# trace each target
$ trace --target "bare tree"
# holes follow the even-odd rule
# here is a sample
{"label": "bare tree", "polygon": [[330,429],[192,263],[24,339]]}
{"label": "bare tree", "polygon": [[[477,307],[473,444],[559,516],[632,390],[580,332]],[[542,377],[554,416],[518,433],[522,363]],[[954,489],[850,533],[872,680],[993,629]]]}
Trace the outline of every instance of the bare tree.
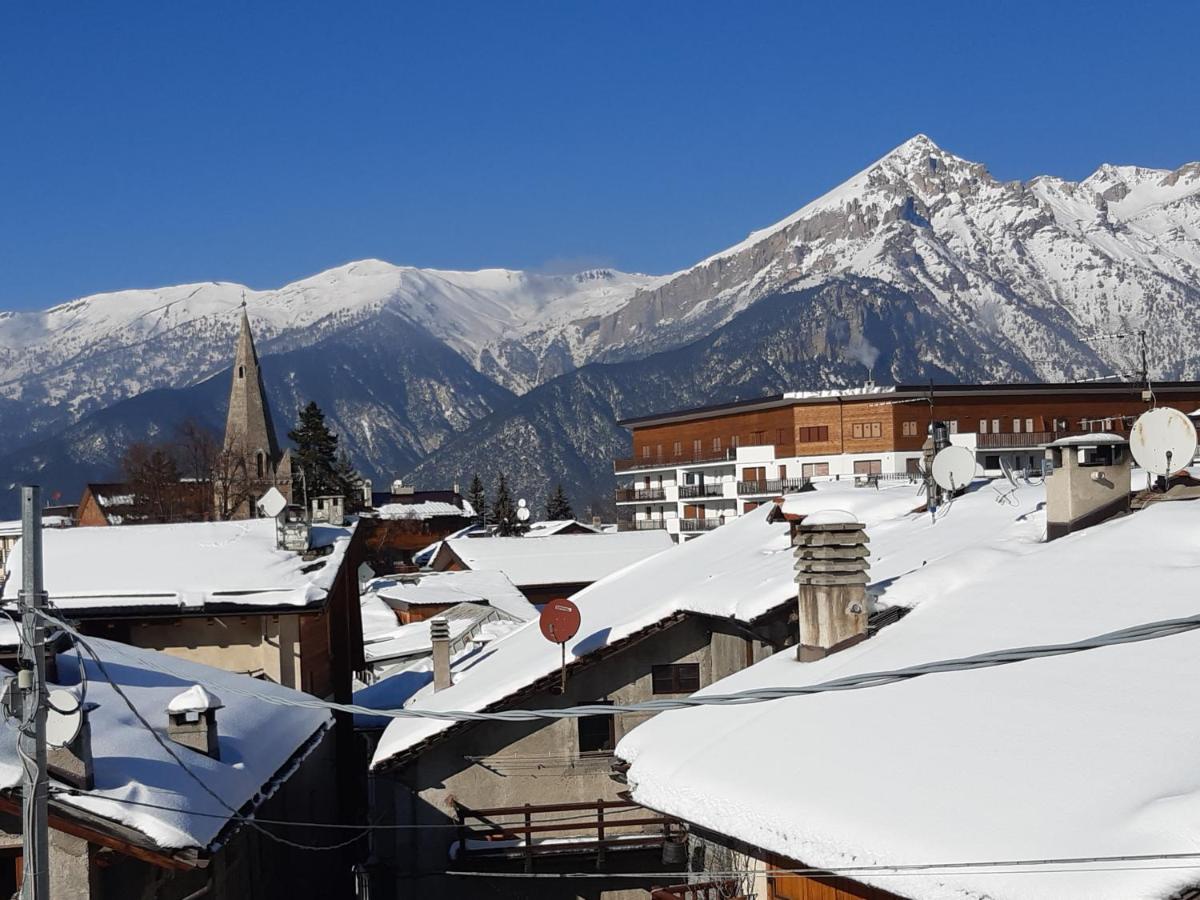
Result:
{"label": "bare tree", "polygon": [[220,520],[231,519],[255,500],[254,484],[247,469],[245,457],[232,448],[225,448],[216,452],[211,472],[213,502],[215,517]]}
{"label": "bare tree", "polygon": [[198,484],[213,486],[199,490],[199,497],[204,519],[212,519],[216,514],[216,492],[214,482],[219,456],[222,452],[219,439],[214,432],[194,419],[188,418],[177,427],[175,444],[180,473],[184,479]]}
{"label": "bare tree", "polygon": [[123,458],[123,469],[126,481],[132,494],[130,509],[131,516],[137,520],[163,522],[173,521],[183,514],[178,467],[168,448],[144,443],[135,443],[129,447]]}

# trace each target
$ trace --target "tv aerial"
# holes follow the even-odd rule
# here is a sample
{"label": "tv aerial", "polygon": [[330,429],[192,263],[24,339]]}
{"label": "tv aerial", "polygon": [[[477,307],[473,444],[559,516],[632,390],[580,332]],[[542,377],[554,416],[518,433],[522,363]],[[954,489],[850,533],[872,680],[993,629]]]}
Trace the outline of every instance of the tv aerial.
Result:
{"label": "tv aerial", "polygon": [[581,615],[577,606],[569,599],[558,599],[547,603],[543,608],[539,618],[539,625],[541,632],[546,639],[560,645],[562,655],[561,674],[561,691],[565,693],[566,681],[565,644],[577,634],[581,623]]}
{"label": "tv aerial", "polygon": [[976,464],[974,452],[963,446],[950,446],[939,451],[932,461],[931,472],[935,483],[945,491],[955,492],[969,485],[975,476]]}
{"label": "tv aerial", "polygon": [[1195,426],[1185,414],[1176,409],[1168,407],[1158,407],[1141,415],[1134,424],[1130,434],[1130,448],[1133,456],[1139,466],[1151,473],[1168,479],[1171,473],[1191,464],[1197,448],[1197,434]]}

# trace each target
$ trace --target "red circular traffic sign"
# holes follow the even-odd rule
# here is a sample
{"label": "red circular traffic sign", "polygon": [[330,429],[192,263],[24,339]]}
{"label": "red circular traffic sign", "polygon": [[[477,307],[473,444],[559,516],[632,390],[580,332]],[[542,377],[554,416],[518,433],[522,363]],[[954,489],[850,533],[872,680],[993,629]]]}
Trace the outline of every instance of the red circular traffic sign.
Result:
{"label": "red circular traffic sign", "polygon": [[541,632],[549,641],[562,644],[574,637],[578,632],[581,622],[581,615],[576,605],[570,601],[565,599],[551,601],[544,606],[539,621]]}

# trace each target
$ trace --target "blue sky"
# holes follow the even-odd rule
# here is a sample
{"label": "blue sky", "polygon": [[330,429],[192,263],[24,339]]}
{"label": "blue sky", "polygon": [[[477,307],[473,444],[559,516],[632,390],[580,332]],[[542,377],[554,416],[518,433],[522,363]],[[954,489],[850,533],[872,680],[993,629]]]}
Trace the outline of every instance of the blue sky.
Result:
{"label": "blue sky", "polygon": [[1105,161],[1173,168],[1200,157],[1199,6],[1102,3],[711,3],[707,2],[251,3],[7,3],[0,8],[0,309],[40,307],[97,291],[205,280],[237,280],[265,289],[359,257],[445,268],[496,266],[563,269],[596,263],[652,273],[679,269],[780,218],[919,131],[1006,179],[1048,173],[1079,179]]}

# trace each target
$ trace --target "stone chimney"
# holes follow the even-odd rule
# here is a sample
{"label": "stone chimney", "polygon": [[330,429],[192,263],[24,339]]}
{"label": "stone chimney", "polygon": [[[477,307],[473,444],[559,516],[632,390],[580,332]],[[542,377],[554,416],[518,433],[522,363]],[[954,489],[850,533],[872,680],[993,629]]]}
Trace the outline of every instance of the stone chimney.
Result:
{"label": "stone chimney", "polygon": [[1053,540],[1075,531],[1090,527],[1114,516],[1126,513],[1130,509],[1131,459],[1127,439],[1115,434],[1091,434],[1060,439],[1046,446],[1045,486],[1046,500],[1047,540]]}
{"label": "stone chimney", "polygon": [[448,621],[443,617],[438,616],[430,620],[432,647],[432,659],[434,682],[434,691],[438,692],[452,685],[450,666],[450,631]]}
{"label": "stone chimney", "polygon": [[864,526],[847,513],[826,510],[808,516],[792,528],[799,607],[799,640],[796,657],[802,662],[814,661],[859,642],[867,636],[868,614],[866,592],[868,561],[867,537]]}
{"label": "stone chimney", "polygon": [[177,743],[215,759],[220,759],[216,712],[224,706],[216,695],[197,684],[173,698],[168,705],[168,737]]}

